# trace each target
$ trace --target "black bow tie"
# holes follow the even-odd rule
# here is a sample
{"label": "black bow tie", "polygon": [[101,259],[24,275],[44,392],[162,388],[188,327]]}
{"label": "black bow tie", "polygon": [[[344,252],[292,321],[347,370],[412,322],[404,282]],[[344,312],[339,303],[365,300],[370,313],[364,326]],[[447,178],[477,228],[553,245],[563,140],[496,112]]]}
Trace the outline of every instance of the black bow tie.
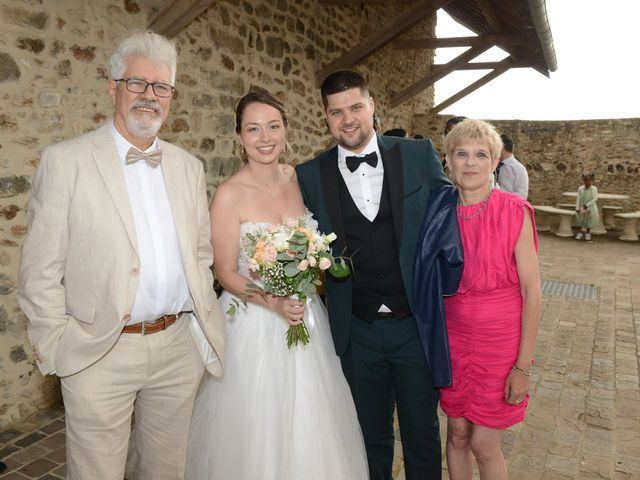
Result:
{"label": "black bow tie", "polygon": [[358,168],[360,164],[366,162],[372,167],[376,167],[378,162],[378,157],[375,151],[361,157],[355,156],[346,156],[346,163],[347,167],[351,172],[355,172]]}

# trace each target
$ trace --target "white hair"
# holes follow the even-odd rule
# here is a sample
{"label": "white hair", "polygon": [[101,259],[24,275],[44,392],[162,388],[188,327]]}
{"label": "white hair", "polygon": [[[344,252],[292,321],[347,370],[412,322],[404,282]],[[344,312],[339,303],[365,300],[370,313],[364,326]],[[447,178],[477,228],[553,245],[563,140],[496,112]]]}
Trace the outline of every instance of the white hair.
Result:
{"label": "white hair", "polygon": [[128,58],[133,55],[139,55],[147,58],[154,63],[166,65],[169,68],[171,77],[171,84],[175,83],[177,60],[177,52],[175,43],[163,36],[150,31],[144,32],[135,32],[123,40],[111,56],[109,61],[110,65],[111,79],[117,79],[122,78],[126,70],[126,62]]}

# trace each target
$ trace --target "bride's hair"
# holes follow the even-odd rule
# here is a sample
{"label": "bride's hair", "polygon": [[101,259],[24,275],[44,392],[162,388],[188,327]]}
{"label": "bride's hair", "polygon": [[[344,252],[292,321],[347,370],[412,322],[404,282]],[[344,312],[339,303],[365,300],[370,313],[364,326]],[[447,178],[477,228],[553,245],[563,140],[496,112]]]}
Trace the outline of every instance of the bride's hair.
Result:
{"label": "bride's hair", "polygon": [[[249,105],[253,103],[259,103],[268,105],[276,109],[281,115],[283,124],[285,128],[288,127],[288,119],[286,110],[283,103],[274,95],[266,91],[255,91],[247,94],[240,99],[236,108],[236,133],[240,134],[244,112]],[[245,164],[247,161],[246,155],[243,148],[242,151],[242,159]],[[285,144],[285,152],[287,146]]]}
{"label": "bride's hair", "polygon": [[283,104],[277,97],[270,93],[265,91],[257,91],[249,93],[240,99],[236,108],[236,133],[240,134],[244,112],[249,105],[253,103],[259,103],[268,105],[274,108],[280,112],[284,126],[287,127],[288,123],[287,113]]}

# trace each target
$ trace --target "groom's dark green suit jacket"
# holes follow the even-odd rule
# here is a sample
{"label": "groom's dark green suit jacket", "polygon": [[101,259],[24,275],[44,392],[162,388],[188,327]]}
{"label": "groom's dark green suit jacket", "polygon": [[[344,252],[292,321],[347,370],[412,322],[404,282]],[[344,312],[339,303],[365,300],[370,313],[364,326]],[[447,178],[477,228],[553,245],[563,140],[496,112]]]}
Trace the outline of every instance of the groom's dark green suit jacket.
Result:
{"label": "groom's dark green suit jacket", "polygon": [[[440,160],[431,140],[415,140],[384,136],[377,136],[389,193],[396,239],[399,250],[399,261],[407,297],[411,307],[413,302],[413,279],[416,248],[422,220],[431,190],[449,184],[443,172]],[[319,223],[319,229],[325,233],[333,232],[338,236],[333,245],[333,254],[337,256],[345,250],[345,227],[339,197],[338,149],[337,145],[313,159],[296,167],[298,179],[305,203]],[[327,300],[330,324],[337,355],[342,355],[346,351],[350,336],[352,312],[352,284],[350,278],[336,279],[327,274],[326,282]]]}

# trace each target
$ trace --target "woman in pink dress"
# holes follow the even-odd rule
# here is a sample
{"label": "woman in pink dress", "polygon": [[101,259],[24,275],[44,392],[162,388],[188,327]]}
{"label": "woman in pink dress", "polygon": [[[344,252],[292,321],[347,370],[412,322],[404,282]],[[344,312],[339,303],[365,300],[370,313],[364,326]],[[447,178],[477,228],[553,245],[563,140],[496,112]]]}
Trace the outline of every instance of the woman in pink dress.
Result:
{"label": "woman in pink dress", "polygon": [[500,445],[503,429],[524,420],[529,395],[531,368],[541,309],[540,277],[537,256],[537,242],[531,205],[516,195],[489,187],[489,179],[498,163],[502,142],[494,127],[484,121],[466,120],[454,127],[444,140],[447,164],[454,184],[458,190],[457,218],[464,254],[464,269],[457,293],[445,299],[445,315],[450,347],[452,382],[451,387],[441,388],[441,407],[448,417],[447,460],[450,478],[471,480],[473,471],[472,457],[476,457],[481,479],[501,480],[507,478],[506,466]]}

